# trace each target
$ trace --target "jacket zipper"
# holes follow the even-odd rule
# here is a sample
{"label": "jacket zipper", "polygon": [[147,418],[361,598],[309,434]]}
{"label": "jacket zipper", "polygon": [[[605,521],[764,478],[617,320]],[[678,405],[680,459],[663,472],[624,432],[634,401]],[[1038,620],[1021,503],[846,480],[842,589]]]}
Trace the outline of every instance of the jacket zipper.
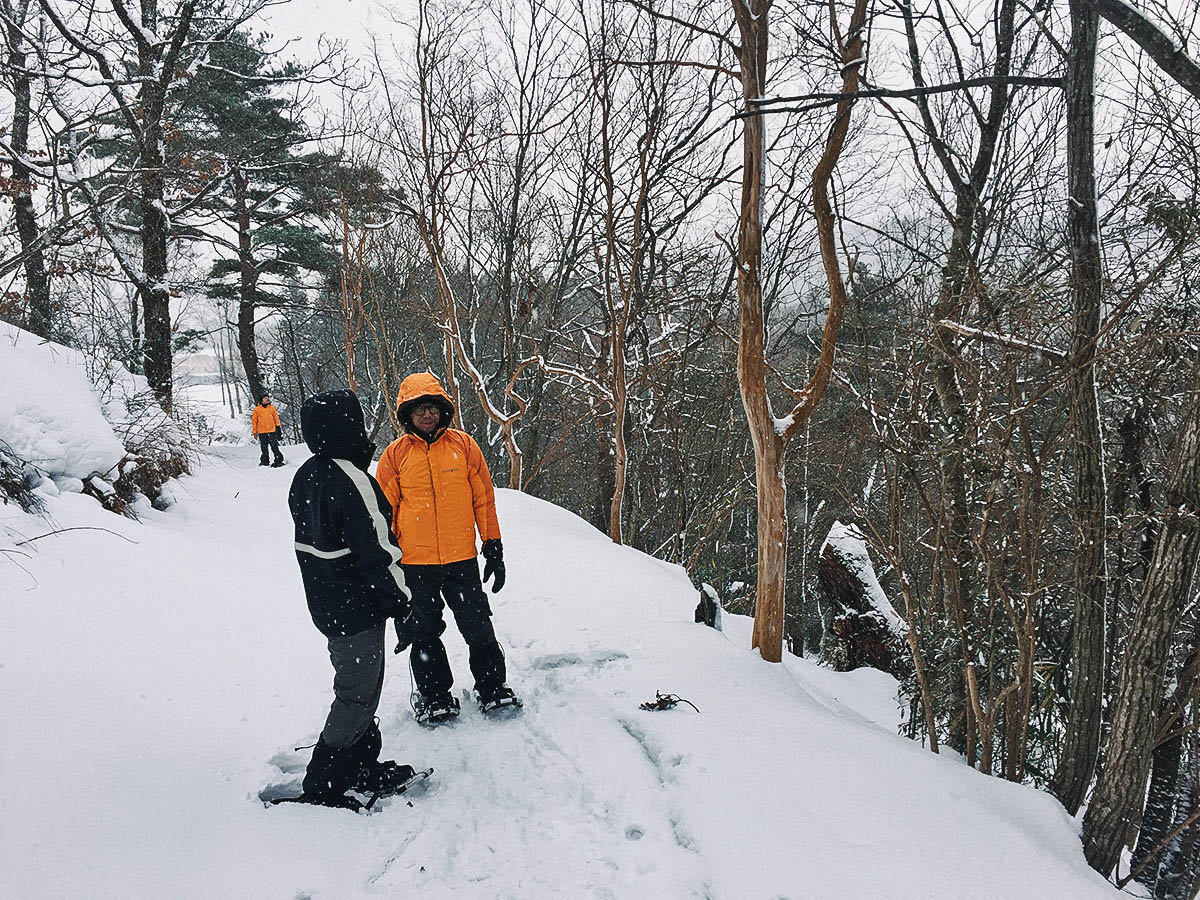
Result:
{"label": "jacket zipper", "polygon": [[435,542],[435,547],[439,566],[442,561],[439,526],[439,519],[437,506],[436,487],[432,474],[431,449],[432,445],[427,442],[425,448],[426,456],[427,470],[429,474],[431,491],[431,497],[433,498],[434,520]]}

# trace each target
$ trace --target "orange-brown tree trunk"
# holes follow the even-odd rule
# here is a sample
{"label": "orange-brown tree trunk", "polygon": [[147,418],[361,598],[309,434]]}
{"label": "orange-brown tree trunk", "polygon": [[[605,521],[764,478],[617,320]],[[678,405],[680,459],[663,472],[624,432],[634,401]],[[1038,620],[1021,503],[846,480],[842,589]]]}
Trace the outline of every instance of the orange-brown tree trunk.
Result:
{"label": "orange-brown tree trunk", "polygon": [[[784,470],[786,444],[812,413],[831,377],[836,339],[846,299],[834,238],[834,219],[828,196],[829,183],[845,142],[864,55],[865,0],[856,0],[846,44],[842,43],[831,7],[831,26],[838,35],[843,64],[843,94],[826,145],[813,174],[812,189],[823,263],[830,291],[830,303],[823,332],[821,350],[814,374],[805,388],[794,392],[796,405],[783,420],[774,417],[766,387],[766,330],[762,299],[761,265],[762,249],[762,201],[765,154],[765,116],[748,114],[743,120],[743,175],[737,251],[739,336],[737,366],[739,385],[753,444],[756,470],[758,562],[755,614],[752,643],[766,661],[781,661],[785,600],[787,544],[786,488]],[[739,48],[740,76],[746,110],[754,110],[754,101],[765,96],[770,0],[731,0],[741,40]]]}

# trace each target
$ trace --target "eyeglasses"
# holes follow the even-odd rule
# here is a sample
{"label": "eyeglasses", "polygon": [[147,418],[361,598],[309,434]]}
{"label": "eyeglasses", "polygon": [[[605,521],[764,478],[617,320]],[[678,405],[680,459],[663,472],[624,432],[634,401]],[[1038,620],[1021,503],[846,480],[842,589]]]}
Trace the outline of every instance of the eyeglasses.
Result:
{"label": "eyeglasses", "polygon": [[412,411],[414,415],[418,415],[425,416],[433,414],[440,414],[441,410],[437,404],[433,403],[424,403],[414,407]]}

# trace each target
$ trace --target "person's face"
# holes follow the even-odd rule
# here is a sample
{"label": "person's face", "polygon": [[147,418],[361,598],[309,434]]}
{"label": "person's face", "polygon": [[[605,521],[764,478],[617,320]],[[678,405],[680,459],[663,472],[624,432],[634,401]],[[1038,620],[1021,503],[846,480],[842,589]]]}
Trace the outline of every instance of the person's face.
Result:
{"label": "person's face", "polygon": [[265,405],[270,405],[271,402],[269,397],[268,396],[264,396],[261,401],[262,405],[267,406]]}
{"label": "person's face", "polygon": [[412,421],[417,430],[428,433],[434,431],[440,420],[440,407],[434,402],[424,402],[415,406],[412,411]]}

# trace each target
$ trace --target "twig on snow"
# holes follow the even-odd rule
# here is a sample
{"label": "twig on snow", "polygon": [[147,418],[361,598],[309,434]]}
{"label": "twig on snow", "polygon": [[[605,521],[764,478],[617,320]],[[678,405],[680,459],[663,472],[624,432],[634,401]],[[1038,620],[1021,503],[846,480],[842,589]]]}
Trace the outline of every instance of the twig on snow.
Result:
{"label": "twig on snow", "polygon": [[660,711],[670,709],[682,702],[692,707],[698,713],[701,711],[692,702],[673,694],[666,694],[656,691],[656,700],[652,701],[647,701],[640,704],[639,708],[643,710],[652,711]]}

